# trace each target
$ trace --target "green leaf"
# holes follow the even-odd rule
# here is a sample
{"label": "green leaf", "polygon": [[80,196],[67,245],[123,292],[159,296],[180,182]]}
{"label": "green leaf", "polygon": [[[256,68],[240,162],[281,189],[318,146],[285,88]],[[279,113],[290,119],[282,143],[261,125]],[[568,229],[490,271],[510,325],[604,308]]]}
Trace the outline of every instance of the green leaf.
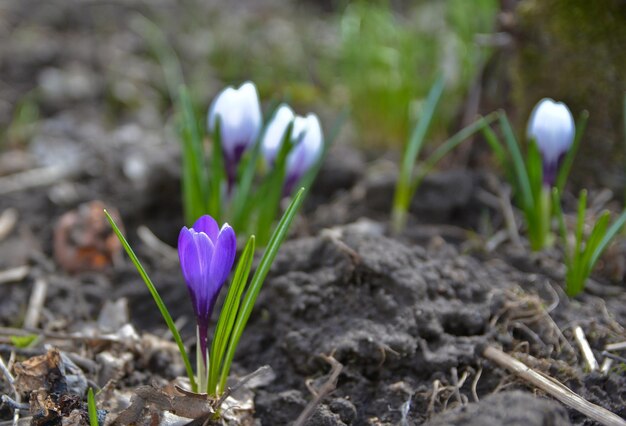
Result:
{"label": "green leaf", "polygon": [[305,189],[301,188],[296,194],[280,220],[270,239],[266,249],[257,269],[254,274],[243,298],[242,304],[237,316],[223,362],[218,390],[218,394],[221,394],[224,390],[236,348],[250,316],[259,293],[273,261],[280,247],[286,236],[292,222],[302,203]]}
{"label": "green leaf", "polygon": [[222,191],[222,183],[226,176],[225,165],[224,167],[221,134],[221,118],[218,114],[215,121],[215,126],[212,143],[211,170],[210,176],[207,179],[209,180],[208,209],[208,213],[219,222],[223,221],[222,201],[221,197]]}
{"label": "green leaf", "polygon": [[483,126],[481,130],[485,140],[493,151],[500,166],[505,167],[507,163],[506,153],[493,129],[489,126]]}
{"label": "green leaf", "polygon": [[255,249],[255,237],[251,236],[248,241],[240,258],[225,301],[220,314],[212,342],[209,369],[209,379],[207,393],[213,396],[217,390],[217,385],[224,356],[239,308],[241,301],[241,297],[245,288],[252,265]]}
{"label": "green leaf", "polygon": [[31,346],[35,344],[39,340],[39,336],[35,334],[29,334],[20,336],[15,335],[10,337],[11,344],[17,348],[23,349]]}
{"label": "green leaf", "polygon": [[530,182],[522,154],[509,121],[505,113],[501,111],[499,118],[500,125],[503,131],[505,143],[513,161],[513,167],[517,179],[518,189],[521,193],[523,206],[523,210],[535,210],[534,201],[532,194]]}
{"label": "green leaf", "polygon": [[177,329],[171,316],[153,283],[132,249],[113,219],[105,209],[104,212],[113,230],[123,246],[127,254],[136,268],[153,298],[175,341],[177,345],[182,358],[185,365],[186,371],[190,381],[192,391],[197,392],[197,386],[191,365],[181,337]]}
{"label": "green leaf", "polygon": [[99,426],[98,414],[94,396],[93,389],[90,387],[88,391],[88,410],[90,426]]}
{"label": "green leaf", "polygon": [[395,232],[399,232],[403,228],[411,197],[411,184],[415,163],[424,143],[424,140],[433,118],[436,107],[442,95],[445,85],[443,76],[440,76],[430,90],[422,113],[406,146],[402,161],[399,178],[396,185],[392,210],[392,222]]}
{"label": "green leaf", "polygon": [[464,128],[442,143],[422,164],[416,178],[412,181],[409,194],[409,200],[412,198],[422,181],[446,155],[475,133],[483,129],[498,118],[498,113],[492,113],[485,117],[482,117],[470,125]]}
{"label": "green leaf", "polygon": [[602,240],[596,246],[590,259],[590,265],[592,269],[604,251],[626,223],[626,210],[624,210],[603,236]]}
{"label": "green leaf", "polygon": [[204,152],[202,146],[202,135],[195,114],[192,102],[187,89],[185,86],[181,86],[179,93],[179,117],[181,129],[183,180],[182,178],[183,192],[183,198],[185,205],[185,219],[188,226],[191,226],[195,219],[206,213],[205,203],[209,195],[207,168],[204,159]]}
{"label": "green leaf", "polygon": [[571,267],[571,256],[567,234],[567,229],[565,223],[564,216],[561,207],[561,203],[560,194],[558,188],[554,187],[552,190],[553,200],[553,205],[554,213],[557,219],[562,240],[565,262],[567,268],[570,269]]}

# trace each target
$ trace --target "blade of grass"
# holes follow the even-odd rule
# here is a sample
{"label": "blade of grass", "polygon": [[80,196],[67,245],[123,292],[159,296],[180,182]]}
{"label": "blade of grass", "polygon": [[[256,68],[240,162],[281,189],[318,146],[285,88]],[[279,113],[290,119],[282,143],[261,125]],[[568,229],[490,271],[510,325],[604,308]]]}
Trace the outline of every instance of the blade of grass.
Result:
{"label": "blade of grass", "polygon": [[99,426],[99,422],[97,409],[94,396],[93,389],[90,387],[88,391],[88,411],[90,426]]}
{"label": "blade of grass", "polygon": [[223,155],[221,137],[221,117],[216,116],[215,127],[212,143],[211,170],[210,176],[206,177],[209,182],[209,193],[207,199],[207,206],[209,214],[217,220],[221,222],[222,220],[222,183],[225,177],[225,171],[223,159]]}
{"label": "blade of grass", "polygon": [[208,197],[208,177],[206,174],[207,169],[204,159],[204,153],[202,147],[202,138],[189,93],[185,86],[181,86],[179,92],[180,120],[183,148],[183,190],[185,202],[190,203],[185,206],[185,214],[188,227],[199,217],[206,212],[205,204]]}
{"label": "blade of grass", "polygon": [[443,76],[440,76],[430,90],[422,113],[407,144],[402,160],[399,177],[396,185],[392,210],[392,222],[395,232],[399,232],[404,226],[406,215],[410,201],[411,183],[414,167],[418,156],[423,146],[425,137],[432,121],[436,107],[442,95],[445,86]]}
{"label": "blade of grass", "polygon": [[421,164],[418,174],[411,184],[409,195],[409,201],[413,195],[423,180],[447,154],[476,132],[481,130],[489,125],[498,118],[499,113],[495,112],[479,119],[470,125],[462,129],[444,142]]}
{"label": "blade of grass", "polygon": [[533,201],[529,178],[526,169],[524,160],[518,143],[515,137],[510,123],[505,112],[501,111],[499,115],[499,120],[503,133],[505,142],[510,153],[518,184],[518,190],[521,191],[522,199],[524,206],[523,210],[534,210],[534,199]]}
{"label": "blade of grass", "polygon": [[104,212],[113,230],[123,246],[126,252],[142,278],[153,298],[175,341],[181,354],[191,386],[193,392],[197,392],[197,386],[191,365],[181,337],[177,329],[171,316],[153,283],[132,249],[113,219],[105,209]]}
{"label": "blade of grass", "polygon": [[588,111],[584,110],[580,115],[576,128],[574,140],[572,146],[567,153],[559,169],[557,177],[556,185],[560,192],[563,191],[572,166],[576,155],[579,149],[580,143],[588,121],[589,115]]}
{"label": "blade of grass", "polygon": [[625,209],[607,231],[602,239],[598,244],[594,251],[590,261],[592,268],[597,262],[604,251],[618,232],[620,231],[626,222],[626,211]]}
{"label": "blade of grass", "polygon": [[210,396],[215,394],[225,351],[239,308],[241,297],[246,286],[255,252],[255,237],[251,236],[248,241],[240,258],[232,281],[220,314],[212,342],[209,369],[209,379],[207,392]]}
{"label": "blade of grass", "polygon": [[571,267],[571,256],[568,239],[567,233],[567,229],[565,223],[564,217],[561,206],[560,191],[555,186],[552,191],[553,205],[554,213],[557,219],[560,233],[562,240],[565,263],[568,269]]}
{"label": "blade of grass", "polygon": [[218,394],[221,394],[224,390],[236,348],[250,316],[259,293],[273,261],[280,247],[286,236],[292,222],[302,203],[305,189],[301,188],[296,194],[275,229],[265,251],[257,269],[254,274],[248,287],[243,299],[242,305],[236,319],[224,358],[218,390]]}
{"label": "blade of grass", "polygon": [[505,167],[507,163],[506,153],[499,140],[496,134],[490,126],[486,126],[481,129],[485,140],[488,144],[494,153],[498,162],[501,167]]}

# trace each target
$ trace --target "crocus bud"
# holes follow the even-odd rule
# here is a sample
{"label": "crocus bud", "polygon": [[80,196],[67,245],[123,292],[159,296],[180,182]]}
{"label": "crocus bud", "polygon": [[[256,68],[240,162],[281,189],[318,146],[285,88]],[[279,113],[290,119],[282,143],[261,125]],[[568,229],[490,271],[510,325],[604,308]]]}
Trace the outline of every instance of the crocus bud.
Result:
{"label": "crocus bud", "polygon": [[258,137],[262,124],[262,117],[258,94],[255,85],[251,82],[246,82],[237,89],[228,86],[215,98],[209,110],[208,119],[208,127],[210,132],[214,132],[218,116],[220,121],[220,131],[222,148],[225,162],[225,166],[230,184],[234,182],[237,165],[246,149],[252,146]]}
{"label": "crocus bud", "polygon": [[319,158],[323,148],[323,137],[319,120],[315,114],[309,114],[305,117],[295,115],[287,105],[283,104],[279,108],[269,124],[263,137],[262,147],[264,156],[268,163],[273,163],[281,148],[285,133],[289,124],[293,122],[291,137],[292,147],[286,160],[286,172],[284,188],[285,195],[291,193],[293,187],[300,179]]}
{"label": "crocus bud", "polygon": [[183,227],[180,232],[178,242],[178,252],[182,273],[188,288],[197,322],[199,339],[202,353],[206,355],[207,345],[207,335],[210,318],[219,293],[227,278],[232,268],[236,252],[236,237],[233,229],[226,222],[220,230],[217,223],[211,216],[206,215],[199,218],[194,224],[192,228]]}
{"label": "crocus bud", "polygon": [[537,104],[532,112],[528,125],[527,135],[529,139],[534,139],[542,156],[543,168],[543,180],[545,185],[552,186],[556,179],[558,168],[564,156],[572,145],[575,133],[575,125],[573,117],[567,106],[561,102],[557,102],[548,98],[544,98]]}

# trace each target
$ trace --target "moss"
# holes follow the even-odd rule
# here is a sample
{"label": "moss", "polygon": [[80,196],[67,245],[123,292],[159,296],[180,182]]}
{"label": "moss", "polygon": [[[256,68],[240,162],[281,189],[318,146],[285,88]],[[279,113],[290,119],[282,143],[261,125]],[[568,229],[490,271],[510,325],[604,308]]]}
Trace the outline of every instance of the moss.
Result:
{"label": "moss", "polygon": [[566,102],[576,117],[584,108],[590,112],[589,124],[571,176],[580,184],[598,184],[614,188],[623,187],[625,152],[625,140],[622,110],[626,87],[626,3],[620,0],[607,0],[599,2],[584,0],[521,0],[516,10],[519,45],[512,63],[512,96],[518,112],[518,124],[522,129],[533,106],[543,97],[549,97]]}

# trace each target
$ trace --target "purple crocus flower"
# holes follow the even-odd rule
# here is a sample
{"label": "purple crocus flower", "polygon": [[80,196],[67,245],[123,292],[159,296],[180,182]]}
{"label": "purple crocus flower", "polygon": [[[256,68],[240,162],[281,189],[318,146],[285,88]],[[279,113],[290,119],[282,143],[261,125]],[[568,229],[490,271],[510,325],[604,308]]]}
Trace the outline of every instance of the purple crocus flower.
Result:
{"label": "purple crocus flower", "polygon": [[535,107],[532,112],[528,125],[527,135],[529,139],[534,139],[542,156],[543,166],[543,181],[545,185],[550,186],[554,185],[560,163],[571,146],[573,142],[575,131],[575,124],[571,112],[565,104],[548,98],[543,98]]}
{"label": "purple crocus flower", "polygon": [[211,132],[215,131],[216,121],[219,115],[220,122],[221,143],[230,190],[234,182],[237,166],[246,149],[254,144],[261,130],[262,122],[262,117],[259,99],[256,87],[252,82],[246,82],[237,89],[230,87],[225,88],[214,100],[209,110],[208,117],[208,127]]}
{"label": "purple crocus flower", "polygon": [[206,215],[199,218],[191,228],[183,227],[180,232],[178,242],[178,251],[182,272],[189,291],[197,321],[198,333],[202,354],[206,354],[208,325],[218,295],[232,268],[236,252],[236,237],[233,229],[226,222],[220,229],[217,223],[211,216]]}
{"label": "purple crocus flower", "polygon": [[291,137],[292,147],[286,160],[286,173],[283,191],[285,195],[291,194],[294,186],[300,179],[319,158],[322,153],[323,139],[321,127],[316,114],[309,114],[305,117],[295,115],[289,106],[282,104],[278,109],[268,126],[262,140],[262,150],[266,161],[272,165],[281,148],[284,136],[289,124],[293,122]]}

